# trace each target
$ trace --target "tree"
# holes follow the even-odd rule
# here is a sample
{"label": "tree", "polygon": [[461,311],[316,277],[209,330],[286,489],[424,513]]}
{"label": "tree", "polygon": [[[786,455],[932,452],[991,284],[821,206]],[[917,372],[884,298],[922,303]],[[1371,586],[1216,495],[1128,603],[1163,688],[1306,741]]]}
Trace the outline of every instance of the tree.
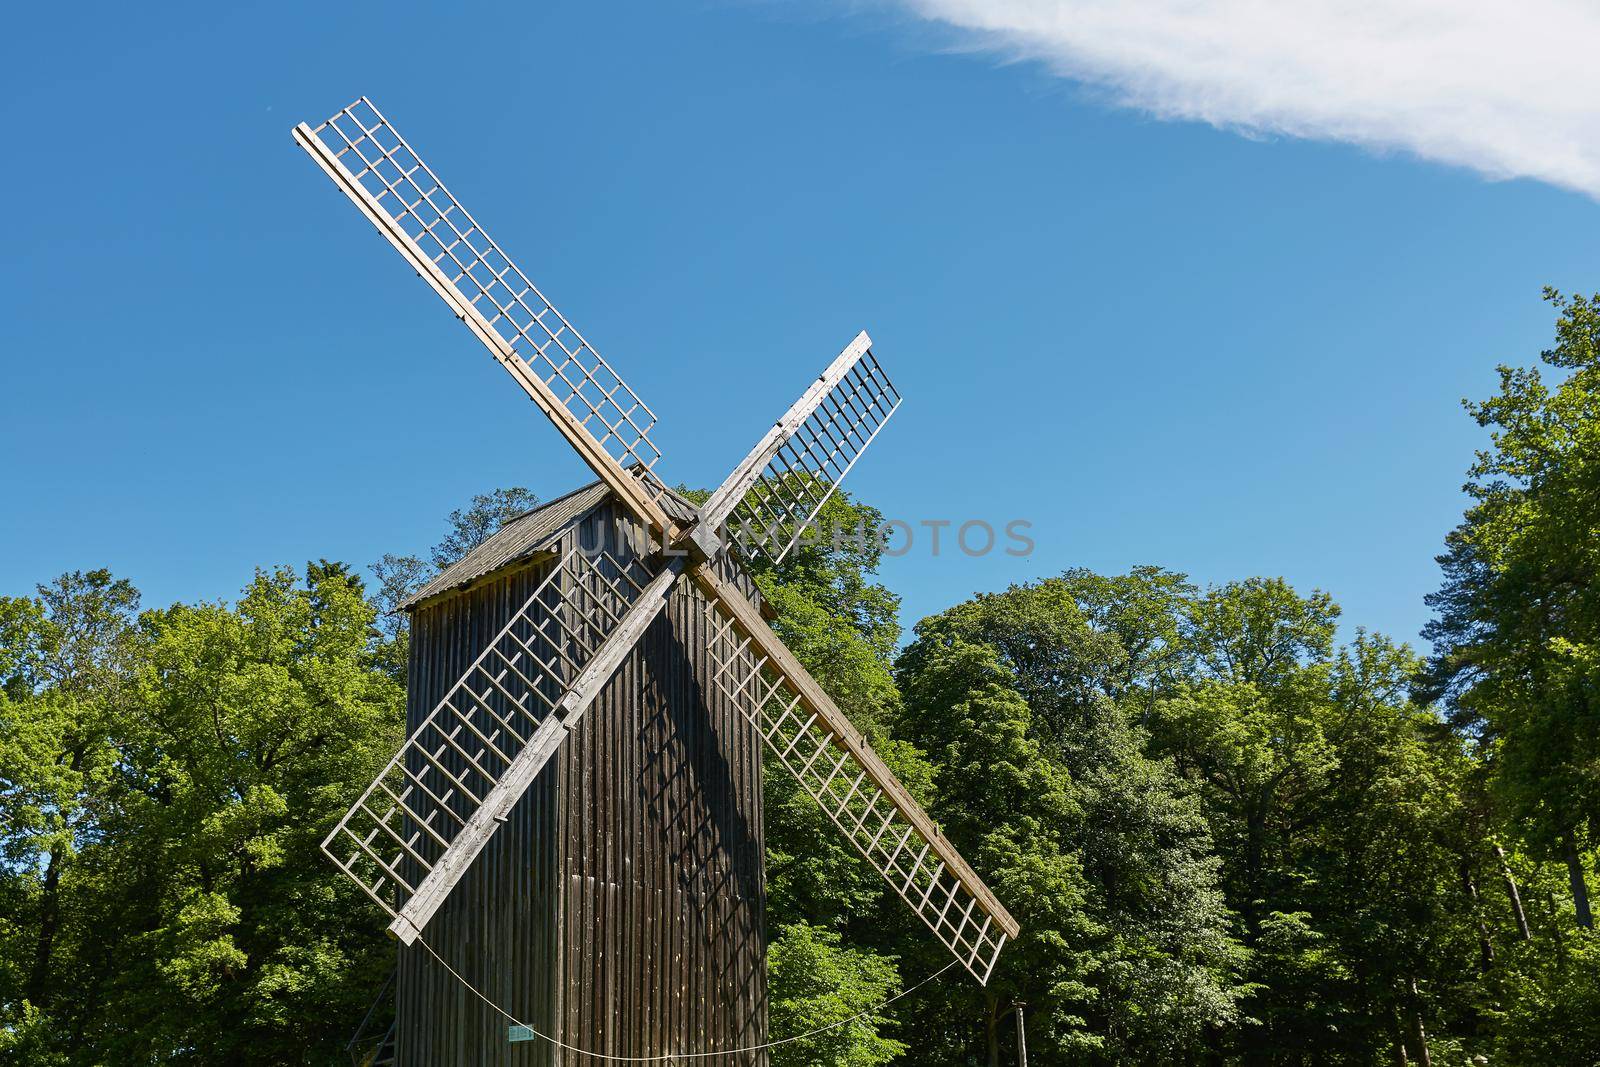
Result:
{"label": "tree", "polygon": [[378,614],[378,626],[388,640],[397,640],[408,632],[406,625],[407,617],[401,608],[426,582],[432,573],[431,567],[418,556],[386,553],[371,568],[377,581],[377,589],[373,597]]}
{"label": "tree", "polygon": [[938,794],[933,813],[1024,927],[985,990],[964,986],[955,999],[965,1007],[951,1014],[947,1005],[913,1004],[921,1034],[918,1062],[955,1062],[968,1053],[981,1053],[986,1063],[997,1064],[1001,1050],[1000,1022],[1016,1004],[1027,1001],[1037,1038],[1063,1049],[1094,1050],[1105,1044],[1085,1020],[1095,997],[1090,980],[1096,969],[1092,947],[1106,932],[1085,913],[1091,890],[1072,845],[1083,835],[1083,815],[1066,772],[1048,759],[1030,730],[1032,711],[1010,683],[1012,678],[991,648],[954,639],[945,641],[921,633],[900,663],[906,701],[901,727],[926,749],[936,769]]}
{"label": "tree", "polygon": [[33,945],[19,997],[41,1013],[49,1012],[57,992],[66,986],[58,955],[63,926],[73,920],[63,882],[92,836],[101,801],[101,788],[116,766],[120,699],[131,668],[132,620],[140,599],[131,584],[103,570],[65,574],[38,589],[36,601],[6,600],[0,608],[5,637],[8,697],[0,701],[5,728],[0,734],[0,776],[6,801],[4,856],[9,867],[20,872]]}
{"label": "tree", "polygon": [[[1555,345],[1541,354],[1542,367],[1499,367],[1499,394],[1464,406],[1491,438],[1469,469],[1465,490],[1473,501],[1438,559],[1444,575],[1440,589],[1427,599],[1436,616],[1425,632],[1434,648],[1418,692],[1443,699],[1454,724],[1471,740],[1479,776],[1486,784],[1479,806],[1514,926],[1486,978],[1493,998],[1483,1014],[1496,1028],[1496,1052],[1514,1062],[1590,1062],[1600,1056],[1591,992],[1600,984],[1588,877],[1600,804],[1600,567],[1593,531],[1600,528],[1600,297],[1568,297],[1548,288],[1544,295],[1556,310]],[[1563,874],[1557,879],[1545,867],[1551,860]]]}
{"label": "tree", "polygon": [[376,648],[378,663],[397,681],[404,683],[409,665],[410,616],[402,607],[426,582],[433,572],[431,566],[417,556],[386,553],[371,568],[378,586],[373,597],[378,635]]}
{"label": "tree", "polygon": [[[897,668],[906,706],[898,726],[934,761],[937,816],[950,824],[957,841],[977,839],[977,867],[1006,899],[1018,901],[1025,933],[998,975],[985,1008],[991,1034],[1012,1001],[1028,1003],[1035,1057],[1182,1058],[1209,1030],[1232,1022],[1239,993],[1233,974],[1242,961],[1217,880],[1208,831],[1199,807],[1170,765],[1145,755],[1142,688],[1164,684],[1178,665],[1176,610],[1187,587],[1180,577],[1148,567],[1110,580],[1081,571],[998,594],[985,594],[921,623]],[[989,1039],[986,1056],[997,1060],[997,1041]]]}
{"label": "tree", "polygon": [[1428,601],[1439,615],[1424,634],[1435,643],[1424,688],[1447,698],[1457,718],[1482,740],[1494,768],[1492,780],[1509,820],[1531,846],[1561,861],[1567,868],[1575,921],[1587,930],[1593,923],[1584,859],[1600,807],[1600,560],[1593,531],[1600,529],[1600,298],[1567,297],[1547,288],[1545,295],[1557,311],[1555,347],[1540,354],[1543,365],[1564,375],[1552,385],[1537,368],[1500,367],[1500,394],[1466,408],[1479,425],[1490,430],[1490,447],[1479,452],[1465,488],[1473,502],[1440,558],[1445,583]]}
{"label": "tree", "polygon": [[345,567],[313,569],[313,583],[302,586],[288,569],[258,573],[233,610],[221,605],[179,606],[145,615],[140,626],[148,649],[137,687],[138,727],[129,737],[130,759],[118,836],[159,865],[144,929],[134,941],[144,949],[143,979],[118,1007],[162,1016],[126,1053],[206,1062],[267,1063],[312,1062],[313,1050],[337,1048],[390,962],[376,925],[351,920],[372,907],[329,869],[316,847],[347,798],[365,783],[398,743],[402,730],[401,691],[373,662],[369,637],[374,613]]}
{"label": "tree", "polygon": [[177,605],[133,618],[138,593],[103,571],[66,575],[29,601],[3,601],[6,688],[0,706],[0,788],[5,792],[3,893],[8,919],[0,925],[0,997],[5,1047],[33,1062],[313,1063],[330,1060],[392,959],[376,924],[350,921],[369,905],[322,861],[316,846],[346,802],[397,744],[402,726],[399,687],[373,663],[372,611],[348,567],[324,562],[308,566],[309,585],[287,569],[258,574],[236,605]]}
{"label": "tree", "polygon": [[495,488],[489,494],[475,494],[467,507],[453,510],[448,518],[449,529],[445,536],[431,551],[431,559],[435,569],[442,570],[459,560],[483,543],[508,521],[534,508],[538,502],[537,495],[523,487]]}
{"label": "tree", "polygon": [[772,1049],[773,1067],[874,1067],[892,1062],[907,1046],[880,1033],[893,1023],[877,1009],[898,991],[901,982],[891,960],[867,951],[843,946],[839,934],[803,924],[779,928],[768,950],[771,1033],[795,1038]]}
{"label": "tree", "polygon": [[1462,781],[1468,765],[1460,744],[1431,713],[1410,703],[1409,686],[1419,664],[1408,648],[1360,630],[1346,648],[1334,648],[1338,608],[1325,593],[1301,596],[1279,579],[1251,579],[1214,588],[1195,598],[1184,630],[1194,656],[1194,673],[1155,706],[1158,743],[1199,788],[1222,862],[1223,883],[1253,957],[1247,974],[1254,990],[1245,1007],[1257,1023],[1237,1033],[1232,1043],[1242,1057],[1263,1062],[1297,1062],[1304,1049],[1317,1048],[1362,1063],[1392,1051],[1422,1063],[1441,1047],[1428,1039],[1426,1017],[1448,1017],[1457,1033],[1471,1030],[1479,933],[1461,869]]}
{"label": "tree", "polygon": [[437,573],[457,562],[485,542],[507,522],[537,507],[538,497],[525,487],[508,487],[474,495],[467,506],[450,511],[445,535],[429,552],[429,561],[415,554],[386,553],[370,567],[377,586],[372,600],[377,611],[378,648],[380,661],[394,678],[404,681],[409,647],[409,616],[401,607]]}
{"label": "tree", "polygon": [[897,699],[891,665],[901,631],[898,620],[899,598],[875,579],[884,545],[875,533],[882,525],[882,514],[840,492],[828,498],[814,522],[782,564],[774,564],[758,554],[747,561],[763,595],[777,613],[776,632],[857,726],[871,734],[886,727]]}

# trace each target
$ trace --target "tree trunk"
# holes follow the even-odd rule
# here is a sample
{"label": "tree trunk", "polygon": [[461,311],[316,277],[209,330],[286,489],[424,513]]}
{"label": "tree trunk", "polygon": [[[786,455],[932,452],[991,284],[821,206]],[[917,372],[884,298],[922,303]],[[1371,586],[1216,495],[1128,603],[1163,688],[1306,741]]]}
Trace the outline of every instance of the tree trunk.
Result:
{"label": "tree trunk", "polygon": [[40,919],[33,964],[24,997],[39,1009],[44,1009],[48,1006],[50,979],[54,941],[59,925],[60,874],[63,861],[62,851],[59,845],[50,849],[40,905]]}
{"label": "tree trunk", "polygon": [[1460,874],[1473,920],[1477,928],[1480,954],[1480,971],[1487,972],[1494,962],[1494,949],[1489,930],[1483,919],[1480,898],[1470,863],[1464,860],[1460,867]]}
{"label": "tree trunk", "polygon": [[1502,878],[1506,886],[1513,914],[1521,940],[1531,942],[1531,934],[1520,893],[1513,874],[1509,866],[1504,849],[1498,843],[1493,846],[1499,863]]}
{"label": "tree trunk", "polygon": [[1393,1067],[1409,1067],[1409,1060],[1406,1050],[1405,1039],[1400,1022],[1399,1008],[1391,1003],[1390,1018],[1393,1037],[1393,1046],[1392,1059]]}
{"label": "tree trunk", "polygon": [[1564,930],[1564,923],[1560,921],[1559,912],[1555,901],[1553,889],[1547,887],[1545,891],[1545,904],[1552,932],[1555,949],[1555,955],[1558,967],[1564,969],[1567,963],[1566,940]]}
{"label": "tree trunk", "polygon": [[1415,978],[1409,978],[1408,983],[1408,1009],[1407,1014],[1410,1031],[1408,1045],[1420,1067],[1431,1067],[1431,1058],[1427,1045],[1421,1010],[1421,1002]]}
{"label": "tree trunk", "polygon": [[985,1028],[987,1051],[987,1067],[1000,1067],[999,1052],[999,1029],[1000,1007],[995,995],[985,991]]}
{"label": "tree trunk", "polygon": [[1562,856],[1567,866],[1576,919],[1579,926],[1585,929],[1593,929],[1593,919],[1591,911],[1587,885],[1581,857],[1577,848],[1575,831],[1569,829],[1562,839]]}

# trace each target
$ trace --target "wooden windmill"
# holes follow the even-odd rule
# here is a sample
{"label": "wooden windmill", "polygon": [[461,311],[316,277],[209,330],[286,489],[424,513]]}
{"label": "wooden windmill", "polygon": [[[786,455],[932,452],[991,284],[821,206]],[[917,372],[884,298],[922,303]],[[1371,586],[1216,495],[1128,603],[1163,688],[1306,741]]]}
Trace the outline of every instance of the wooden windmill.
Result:
{"label": "wooden windmill", "polygon": [[[397,982],[401,1062],[564,1062],[545,1044],[507,1045],[505,1026],[479,999],[574,1047],[621,1056],[661,1056],[750,1047],[766,1036],[760,791],[761,747],[806,789],[839,830],[980,983],[1019,926],[770,627],[739,558],[754,553],[781,561],[900,402],[863,332],[851,342],[697,509],[670,493],[655,474],[654,414],[484,231],[365,97],[316,127],[297,125],[294,138],[486,348],[595,472],[599,482],[513,521],[414,600],[407,741],[323,842],[323,851],[391,917],[389,931],[407,946],[419,940],[457,973],[446,977],[420,953],[403,951]],[[726,1062],[766,1062],[755,1052]]]}

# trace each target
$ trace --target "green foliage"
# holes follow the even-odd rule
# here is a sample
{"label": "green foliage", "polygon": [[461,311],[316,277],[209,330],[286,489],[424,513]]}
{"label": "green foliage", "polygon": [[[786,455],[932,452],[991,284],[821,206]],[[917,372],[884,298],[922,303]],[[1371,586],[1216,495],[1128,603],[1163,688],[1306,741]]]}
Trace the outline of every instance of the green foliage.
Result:
{"label": "green foliage", "polygon": [[1555,958],[1530,946],[1520,946],[1506,963],[1500,991],[1505,1010],[1499,1019],[1493,1060],[1516,1064],[1600,1064],[1600,964],[1600,938],[1581,930],[1566,943]]}
{"label": "green foliage", "polygon": [[1461,914],[1464,904],[1457,836],[1464,757],[1460,744],[1406,698],[1418,662],[1407,648],[1359,630],[1351,646],[1332,646],[1337,609],[1323,593],[1301,597],[1281,581],[1254,580],[1217,587],[1198,599],[1187,628],[1196,656],[1196,673],[1155,706],[1154,729],[1160,745],[1201,792],[1221,859],[1224,885],[1252,956],[1246,1009],[1258,1024],[1249,1046],[1283,1059],[1308,1046],[1332,1048],[1352,1057],[1376,1057],[1395,1041],[1391,1019],[1424,1011],[1417,999],[1449,994],[1474,965],[1474,945]]}
{"label": "green foliage", "polygon": [[68,1067],[70,1060],[60,1048],[59,1036],[55,1031],[54,1020],[29,1002],[23,1001],[15,1005],[9,1005],[0,1017],[0,1062],[37,1067]]}
{"label": "green foliage", "polygon": [[535,493],[523,487],[495,488],[490,493],[474,495],[468,506],[451,512],[447,520],[449,528],[444,538],[431,550],[431,560],[434,567],[441,570],[458,561],[487,540],[506,522],[534,508],[539,501]]}
{"label": "green foliage", "polygon": [[44,649],[47,631],[42,603],[34,598],[0,597],[0,691],[15,698],[31,692],[40,682],[44,666]]}
{"label": "green foliage", "polygon": [[137,594],[103,572],[68,576],[42,589],[33,612],[6,611],[38,632],[17,647],[37,649],[36,683],[1,700],[0,769],[5,787],[5,893],[20,921],[0,927],[5,956],[0,1001],[16,1026],[7,1039],[27,1043],[34,1062],[327,1063],[370,997],[390,954],[358,895],[331,877],[316,848],[334,816],[399,740],[401,691],[372,661],[372,609],[347,567],[322,563],[309,567],[310,586],[288,569],[258,574],[236,604],[177,605],[133,618]]}
{"label": "green foliage", "polygon": [[[1435,646],[1418,690],[1445,699],[1452,721],[1470,741],[1473,766],[1471,803],[1476,825],[1505,831],[1514,849],[1502,868],[1507,887],[1522,880],[1530,937],[1487,941],[1497,951],[1485,977],[1483,1027],[1496,1030],[1494,1051],[1508,1062],[1600,1062],[1595,1030],[1594,990],[1600,987],[1600,958],[1595,955],[1589,883],[1600,816],[1600,522],[1600,299],[1545,292],[1556,313],[1555,346],[1540,355],[1544,368],[1501,366],[1498,396],[1465,407],[1478,424],[1490,431],[1490,446],[1478,453],[1465,488],[1473,502],[1439,558],[1445,579],[1429,600],[1437,615],[1425,632]],[[1465,864],[1469,873],[1485,864],[1481,847]]]}
{"label": "green foliage", "polygon": [[1100,1059],[1174,1056],[1210,1029],[1233,1021],[1239,992],[1233,974],[1243,956],[1231,933],[1202,812],[1169,764],[1145,755],[1146,734],[1136,721],[1137,689],[1165,678],[1181,657],[1174,611],[1187,587],[1179,578],[1154,568],[1111,579],[1076,571],[1050,581],[985,595],[920,624],[898,667],[905,704],[900,730],[929,754],[936,766],[937,815],[959,840],[977,842],[975,865],[1012,906],[1025,929],[972,1014],[993,1020],[1016,1002],[1027,1003],[1037,1046]]}
{"label": "green foliage", "polygon": [[749,563],[764,596],[778,614],[774,629],[854,722],[869,733],[887,726],[897,699],[890,663],[901,633],[898,621],[899,598],[873,578],[881,558],[882,544],[870,534],[881,526],[882,514],[840,492],[830,497],[816,518],[813,534],[802,539],[781,565],[775,567],[758,556]]}
{"label": "green foliage", "polygon": [[1440,614],[1427,633],[1436,642],[1429,680],[1433,689],[1449,696],[1460,720],[1483,738],[1496,765],[1494,783],[1530,844],[1551,854],[1585,839],[1600,813],[1600,555],[1596,549],[1600,518],[1600,301],[1545,293],[1558,312],[1555,347],[1541,355],[1544,364],[1564,376],[1552,386],[1537,368],[1500,367],[1500,395],[1466,407],[1479,424],[1491,430],[1491,447],[1479,453],[1466,488],[1475,502],[1439,559],[1445,570],[1445,586],[1429,600]]}
{"label": "green foliage", "polygon": [[446,534],[430,549],[428,561],[415,554],[386,553],[370,567],[376,586],[373,593],[378,641],[375,649],[378,664],[395,680],[404,683],[409,649],[409,617],[401,607],[433,577],[488,540],[505,523],[538,506],[538,497],[524,487],[509,487],[474,495],[467,507],[453,510],[446,519]]}
{"label": "green foliage", "polygon": [[778,928],[768,950],[770,1025],[773,1036],[795,1038],[772,1050],[772,1067],[873,1067],[893,1061],[907,1046],[880,1033],[892,1020],[875,1010],[900,990],[900,979],[891,960],[867,951],[844,946],[838,933],[800,923]]}
{"label": "green foliage", "polygon": [[[898,901],[887,899],[884,881],[847,843],[817,804],[786,769],[769,759],[764,776],[764,808],[769,921],[777,925],[807,923],[839,930],[875,926],[880,909],[894,908]],[[926,801],[931,791],[931,771],[917,750],[902,741],[880,737],[873,745],[886,764],[914,795]]]}
{"label": "green foliage", "polygon": [[[898,700],[889,662],[898,638],[897,598],[873,578],[882,547],[873,542],[821,537],[805,541],[778,567],[756,560],[751,565],[763,596],[776,611],[775,630],[857,726],[864,731],[889,766],[916,796],[925,801],[931,788],[931,772],[915,748],[889,737],[885,728]],[[835,927],[863,921],[882,901],[884,890],[880,877],[845,844],[819,807],[788,773],[775,763],[766,768],[765,789],[770,910],[777,924],[806,922]],[[829,499],[818,520],[830,529],[877,528],[879,513],[839,493]]]}

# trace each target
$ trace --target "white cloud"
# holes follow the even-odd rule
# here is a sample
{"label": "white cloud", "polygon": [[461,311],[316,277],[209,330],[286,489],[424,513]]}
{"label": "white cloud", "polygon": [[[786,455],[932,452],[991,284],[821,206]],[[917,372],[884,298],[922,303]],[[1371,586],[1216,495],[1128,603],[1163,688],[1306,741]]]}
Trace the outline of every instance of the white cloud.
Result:
{"label": "white cloud", "polygon": [[919,16],[957,28],[974,44],[1007,57],[1043,61],[1060,75],[1106,90],[1116,102],[1170,119],[1195,120],[1252,133],[1273,133],[1410,152],[1429,160],[1468,167],[1492,178],[1531,177],[1600,198],[1600,5],[1573,0],[1160,0],[899,0]]}

